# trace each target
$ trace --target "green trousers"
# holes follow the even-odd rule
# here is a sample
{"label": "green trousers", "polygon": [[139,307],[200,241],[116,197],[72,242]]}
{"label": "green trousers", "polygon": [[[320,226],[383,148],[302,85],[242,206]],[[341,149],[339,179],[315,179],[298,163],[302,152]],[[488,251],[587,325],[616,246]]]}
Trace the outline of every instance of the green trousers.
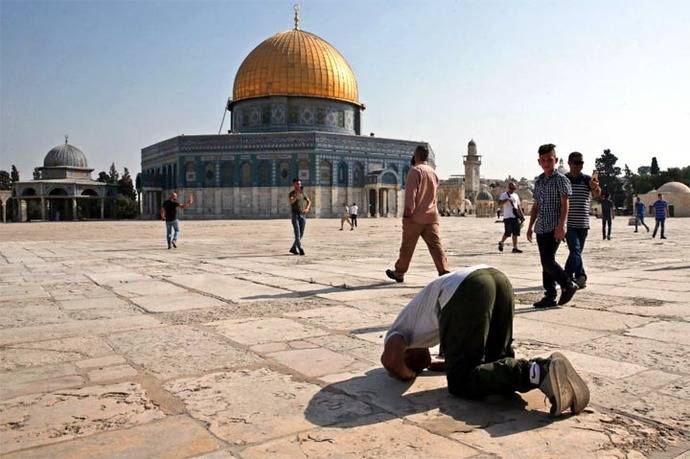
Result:
{"label": "green trousers", "polygon": [[522,359],[515,359],[512,347],[512,328],[514,312],[514,298],[512,286],[504,274],[493,268],[485,268],[473,272],[462,282],[450,300],[441,311],[440,322],[440,335],[441,345],[444,350],[449,393],[454,395],[473,398],[494,394],[508,394],[516,391],[527,392],[536,386],[529,381],[530,361]]}

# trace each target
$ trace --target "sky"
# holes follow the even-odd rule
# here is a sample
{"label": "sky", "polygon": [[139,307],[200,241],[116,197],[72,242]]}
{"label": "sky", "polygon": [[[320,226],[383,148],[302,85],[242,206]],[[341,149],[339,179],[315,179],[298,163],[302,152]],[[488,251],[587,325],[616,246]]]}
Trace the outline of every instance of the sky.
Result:
{"label": "sky", "polygon": [[[301,1],[301,28],[327,40],[346,57],[357,77],[361,102],[365,103],[362,134],[431,142],[440,177],[463,173],[462,159],[470,139],[475,139],[482,158],[482,178],[533,177],[539,173],[536,150],[543,143],[555,143],[560,156],[576,150],[585,154],[585,169],[594,167],[594,158],[607,148],[633,169],[648,164],[655,155],[661,168],[690,166],[690,0],[571,0],[365,1]],[[64,142],[64,135],[87,156],[96,173],[114,163],[139,173],[141,148],[180,134],[217,134],[226,100],[231,95],[234,76],[245,56],[264,39],[293,26],[293,1],[83,1],[15,2],[0,0],[0,170],[15,164],[26,180],[51,147]]]}

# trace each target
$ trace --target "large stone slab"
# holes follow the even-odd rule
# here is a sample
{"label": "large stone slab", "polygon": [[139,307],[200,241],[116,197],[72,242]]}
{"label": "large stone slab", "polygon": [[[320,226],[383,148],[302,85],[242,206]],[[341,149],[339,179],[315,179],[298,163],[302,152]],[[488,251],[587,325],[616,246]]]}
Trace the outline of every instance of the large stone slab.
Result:
{"label": "large stone slab", "polygon": [[209,324],[216,327],[219,333],[236,342],[247,345],[251,345],[270,342],[289,341],[311,337],[324,335],[328,332],[304,325],[292,320],[281,318],[265,318],[263,319],[248,319],[230,320],[215,322]]}
{"label": "large stone slab", "polygon": [[354,422],[342,424],[334,427],[308,431],[244,449],[241,454],[246,459],[256,459],[275,457],[290,459],[326,458],[333,459],[352,459],[399,458],[412,459],[445,458],[452,459],[478,456],[479,451],[468,446],[431,433],[416,426],[404,423],[400,420],[379,415],[360,419]]}
{"label": "large stone slab", "polygon": [[587,330],[582,328],[565,325],[561,325],[554,323],[546,323],[541,321],[524,318],[521,316],[514,318],[513,331],[513,335],[515,339],[536,341],[544,343],[550,343],[555,345],[568,346],[583,342],[590,341],[607,333],[603,331]]}
{"label": "large stone slab", "polygon": [[36,326],[10,329],[0,330],[0,345],[8,345],[41,340],[56,339],[66,337],[84,335],[85,331],[93,335],[98,335],[120,330],[147,329],[162,326],[163,324],[155,318],[141,315],[120,318],[97,320],[86,320],[55,325]]}
{"label": "large stone slab", "polygon": [[80,374],[80,371],[72,364],[64,363],[62,364],[50,365],[30,368],[14,372],[0,374],[0,399],[10,399],[22,395],[43,392],[49,392],[57,389],[78,387],[84,384],[85,380]]}
{"label": "large stone slab", "polygon": [[[142,458],[181,459],[193,456],[213,459],[213,454],[196,456],[220,448],[224,445],[195,421],[186,416],[172,416],[124,430],[111,431],[73,440],[12,453],[4,456],[6,459],[69,458],[77,459]],[[220,459],[224,456],[216,456]]]}
{"label": "large stone slab", "polygon": [[112,348],[105,342],[103,338],[91,336],[83,336],[53,340],[29,342],[3,348],[0,354],[0,371],[13,371],[18,369],[73,361],[112,353]]}
{"label": "large stone slab", "polygon": [[[353,370],[358,368],[354,359],[320,347],[312,349],[299,349],[282,351],[269,354],[267,355],[281,364],[290,368],[306,376],[313,377],[323,376],[328,374],[339,373]],[[368,365],[360,365],[359,368],[365,367]]]}
{"label": "large stone slab", "polygon": [[226,275],[202,274],[198,275],[187,275],[177,276],[172,280],[177,284],[182,285],[188,288],[213,295],[217,297],[232,301],[253,301],[267,299],[276,299],[294,296],[291,292],[281,289],[266,286],[256,283],[242,280]]}
{"label": "large stone slab", "polygon": [[389,325],[396,317],[391,314],[379,314],[361,310],[351,307],[337,306],[298,311],[285,314],[287,317],[301,319],[306,322],[319,327],[337,330],[349,330],[357,328],[379,325],[384,326]]}
{"label": "large stone slab", "polygon": [[563,325],[573,326],[590,330],[609,331],[625,330],[643,325],[650,322],[652,319],[630,315],[611,312],[569,307],[541,310],[535,309],[521,316],[527,319]]}
{"label": "large stone slab", "polygon": [[100,432],[131,427],[163,417],[163,413],[150,401],[140,386],[133,383],[121,383],[107,386],[97,386],[80,389],[67,389],[57,392],[19,397],[0,403],[0,434],[3,440],[0,444],[0,453],[4,454],[11,451],[67,440]]}
{"label": "large stone slab", "polygon": [[255,370],[242,370],[205,375],[198,378],[182,379],[167,383],[164,387],[183,401],[192,416],[208,424],[210,432],[235,445],[258,442],[302,431],[316,425],[328,425],[366,415],[372,412],[370,407],[341,394],[321,392],[319,386],[294,380],[292,377],[264,368]]}
{"label": "large stone slab", "polygon": [[112,289],[121,296],[130,297],[146,295],[158,295],[181,294],[186,292],[186,290],[170,283],[158,280],[150,280],[132,281],[119,284]]}
{"label": "large stone slab", "polygon": [[179,376],[201,373],[216,369],[240,367],[246,365],[260,363],[262,359],[243,350],[235,348],[224,340],[205,330],[200,330],[186,326],[173,326],[164,328],[114,334],[108,337],[118,351],[124,353],[131,361],[140,365],[156,376],[162,379],[167,379]]}
{"label": "large stone slab", "polygon": [[149,312],[163,312],[216,307],[223,306],[227,304],[215,298],[194,293],[182,293],[182,294],[150,295],[140,297],[132,298],[132,302]]}
{"label": "large stone slab", "polygon": [[690,347],[690,323],[686,322],[677,322],[661,321],[626,331],[627,335],[637,336],[677,344],[682,344]]}

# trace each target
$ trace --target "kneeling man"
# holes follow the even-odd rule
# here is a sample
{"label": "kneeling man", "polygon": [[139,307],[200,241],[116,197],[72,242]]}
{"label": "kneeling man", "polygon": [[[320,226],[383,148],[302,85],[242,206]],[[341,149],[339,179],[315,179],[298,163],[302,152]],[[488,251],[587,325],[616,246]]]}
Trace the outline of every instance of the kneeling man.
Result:
{"label": "kneeling man", "polygon": [[[511,283],[503,273],[487,265],[477,265],[443,275],[426,286],[401,312],[387,332],[381,363],[392,375],[403,380],[413,379],[424,369],[445,369],[449,392],[457,396],[477,398],[493,394],[509,394],[516,391],[525,392],[538,388],[549,398],[551,405],[550,415],[556,416],[570,408],[575,415],[579,413],[589,404],[589,389],[564,355],[554,352],[549,358],[515,359],[512,347],[512,329],[514,310],[514,297]],[[440,344],[445,356],[445,362],[432,362],[428,348]]]}

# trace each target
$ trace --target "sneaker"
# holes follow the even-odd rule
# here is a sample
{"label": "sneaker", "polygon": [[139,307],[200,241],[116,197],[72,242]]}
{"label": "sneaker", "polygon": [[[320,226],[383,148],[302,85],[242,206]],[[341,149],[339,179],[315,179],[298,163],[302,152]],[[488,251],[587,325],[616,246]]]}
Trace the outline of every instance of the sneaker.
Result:
{"label": "sneaker", "polygon": [[556,307],[557,305],[555,298],[553,298],[545,296],[545,297],[538,301],[533,304],[534,308],[540,309],[547,308]]}
{"label": "sneaker", "polygon": [[304,256],[305,254],[304,250],[301,247],[299,250],[299,254],[300,256]]}
{"label": "sneaker", "polygon": [[523,253],[523,251],[517,248],[513,248],[512,251],[512,253]]}
{"label": "sneaker", "polygon": [[503,252],[504,246],[503,242],[499,242],[498,244],[498,248],[499,252]]}
{"label": "sneaker", "polygon": [[572,298],[578,289],[577,285],[571,281],[568,286],[564,289],[562,289],[560,299],[559,297],[558,305],[564,305],[568,303]]}
{"label": "sneaker", "polygon": [[399,283],[401,283],[405,280],[404,279],[403,277],[398,277],[395,272],[394,270],[387,269],[385,272],[387,276],[388,277],[393,280],[394,280]]}
{"label": "sneaker", "polygon": [[291,253],[295,255],[299,254],[298,253],[294,246],[288,251]]}
{"label": "sneaker", "polygon": [[171,245],[172,243],[173,248],[177,248],[177,246],[175,242],[176,241],[171,241]]}
{"label": "sneaker", "polygon": [[587,277],[583,275],[579,275],[581,276],[577,276],[574,281],[578,288],[578,289],[582,289],[586,288],[586,283]]}
{"label": "sneaker", "polygon": [[541,381],[538,388],[547,396],[551,404],[550,412],[551,416],[558,416],[569,408],[570,408],[573,414],[580,414],[589,403],[590,395],[589,390],[586,384],[574,369],[568,359],[563,355],[557,352],[552,354],[545,362],[538,362],[541,371],[546,370],[541,376]]}

